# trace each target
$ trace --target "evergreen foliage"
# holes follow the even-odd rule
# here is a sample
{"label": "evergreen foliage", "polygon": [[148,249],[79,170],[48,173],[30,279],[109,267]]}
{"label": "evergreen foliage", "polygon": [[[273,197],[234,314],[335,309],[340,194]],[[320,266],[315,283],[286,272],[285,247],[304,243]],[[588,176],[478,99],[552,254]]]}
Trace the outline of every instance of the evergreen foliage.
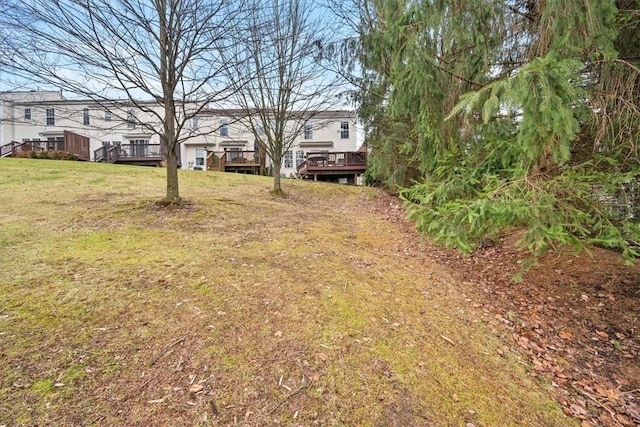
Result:
{"label": "evergreen foliage", "polygon": [[516,228],[526,229],[521,242],[535,256],[556,245],[584,249],[587,243],[618,249],[629,260],[640,255],[640,165],[640,0],[506,0],[498,2],[487,0],[402,0],[394,1],[370,0],[361,11],[361,60],[364,70],[360,115],[366,126],[367,143],[372,153],[368,179],[397,188],[419,230],[446,245],[470,253],[478,243]]}

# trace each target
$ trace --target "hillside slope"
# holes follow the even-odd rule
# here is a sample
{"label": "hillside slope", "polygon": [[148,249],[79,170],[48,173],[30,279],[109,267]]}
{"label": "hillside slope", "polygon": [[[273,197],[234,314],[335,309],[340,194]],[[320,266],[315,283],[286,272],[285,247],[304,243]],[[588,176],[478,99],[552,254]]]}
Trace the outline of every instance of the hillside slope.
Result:
{"label": "hillside slope", "polygon": [[3,158],[0,169],[0,425],[349,425],[394,426],[523,425],[558,426],[575,424],[560,410],[550,380],[529,375],[531,364],[512,344],[508,324],[485,321],[488,313],[476,289],[430,253],[404,225],[374,206],[387,205],[386,196],[373,189],[284,180],[285,198],[272,196],[270,178],[243,175],[181,171],[181,193],[189,202],[184,208],[161,208],[154,202],[164,195],[164,170],[98,164]]}

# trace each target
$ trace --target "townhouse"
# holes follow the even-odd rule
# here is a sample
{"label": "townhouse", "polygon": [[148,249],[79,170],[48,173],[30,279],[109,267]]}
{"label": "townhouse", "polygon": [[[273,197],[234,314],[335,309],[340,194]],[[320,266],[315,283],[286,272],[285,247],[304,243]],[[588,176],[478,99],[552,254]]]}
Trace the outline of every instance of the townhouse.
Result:
{"label": "townhouse", "polygon": [[[57,148],[69,145],[64,140],[73,137],[86,141],[87,160],[146,165],[156,165],[161,162],[163,154],[158,131],[162,125],[156,113],[160,113],[160,106],[154,102],[119,100],[96,101],[92,100],[65,99],[61,92],[53,91],[0,92],[0,147],[4,147],[1,155],[7,155],[23,143],[22,149],[33,149],[53,144]],[[260,154],[258,139],[262,137],[262,129],[257,129],[255,134],[246,126],[241,109],[208,109],[199,112],[195,117],[187,121],[180,133],[180,159],[182,168],[197,170],[215,170],[256,173],[270,170],[270,159]],[[284,155],[281,172],[283,176],[299,176],[301,168],[309,158],[316,159],[311,168],[324,166],[324,174],[315,173],[311,175],[315,180],[331,177],[352,182],[366,169],[366,160],[362,163],[364,152],[355,157],[349,154],[357,152],[356,121],[354,113],[343,110],[330,110],[308,115],[309,119],[302,123],[292,121],[286,127],[291,131],[302,124],[303,128]],[[345,167],[356,160],[360,163],[357,169],[346,172]],[[186,111],[196,106],[184,105]]]}

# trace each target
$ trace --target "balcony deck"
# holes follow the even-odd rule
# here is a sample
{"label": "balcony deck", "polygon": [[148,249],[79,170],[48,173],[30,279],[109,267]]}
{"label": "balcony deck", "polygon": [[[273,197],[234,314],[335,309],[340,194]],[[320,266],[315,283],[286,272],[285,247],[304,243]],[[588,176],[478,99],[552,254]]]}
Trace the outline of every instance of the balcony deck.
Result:
{"label": "balcony deck", "polygon": [[261,165],[257,151],[227,151],[225,152],[209,152],[207,158],[207,170],[214,170],[224,172],[233,172],[242,173],[259,174]]}
{"label": "balcony deck", "polygon": [[100,162],[116,164],[124,164],[144,166],[160,166],[164,158],[162,154],[160,144],[123,144],[119,145],[110,145],[101,147],[93,152],[95,161]]}
{"label": "balcony deck", "polygon": [[80,160],[87,161],[90,159],[89,138],[74,133],[69,131],[63,131],[63,135],[61,139],[32,141],[19,142],[15,141],[4,145],[0,147],[0,157],[12,157],[21,152],[32,151],[61,151],[75,155]]}
{"label": "balcony deck", "polygon": [[306,158],[297,168],[298,177],[305,179],[312,179],[315,181],[335,181],[341,178],[346,178],[348,183],[355,183],[358,175],[363,174],[367,168],[367,152],[327,152],[325,153],[309,153]]}

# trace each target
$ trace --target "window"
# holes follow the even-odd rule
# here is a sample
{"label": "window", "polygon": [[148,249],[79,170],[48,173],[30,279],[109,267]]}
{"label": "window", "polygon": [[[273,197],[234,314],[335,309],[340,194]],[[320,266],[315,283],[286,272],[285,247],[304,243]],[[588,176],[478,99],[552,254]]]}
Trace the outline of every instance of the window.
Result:
{"label": "window", "polygon": [[127,115],[127,127],[130,129],[134,129],[136,126],[136,118],[134,113],[132,110],[128,110]]}
{"label": "window", "polygon": [[106,122],[110,122],[112,119],[112,115],[111,111],[107,110],[105,110],[104,115],[104,121]]}
{"label": "window", "polygon": [[341,139],[348,139],[349,137],[349,122],[343,121],[340,126],[340,131]]}
{"label": "window", "polygon": [[304,139],[305,139],[309,140],[313,138],[313,127],[311,121],[307,120],[304,125]]}
{"label": "window", "polygon": [[195,165],[198,166],[204,166],[205,162],[205,150],[203,149],[196,149],[196,154],[195,152],[196,158]]}
{"label": "window", "polygon": [[304,151],[302,150],[297,150],[296,153],[296,167],[300,166],[304,161]]}
{"label": "window", "polygon": [[285,154],[284,159],[284,167],[287,168],[292,168],[293,166],[293,154],[291,151],[287,151]]}
{"label": "window", "polygon": [[102,145],[103,147],[107,147],[111,146],[111,141],[102,141]]}
{"label": "window", "polygon": [[191,123],[191,130],[193,131],[197,131],[199,128],[199,122],[198,117],[193,117]]}
{"label": "window", "polygon": [[130,155],[133,157],[148,157],[154,154],[150,152],[149,141],[148,139],[129,139],[129,145]]}
{"label": "window", "polygon": [[241,156],[241,149],[237,147],[226,147],[224,148],[226,159],[227,162],[232,161],[237,158]]}
{"label": "window", "polygon": [[90,121],[89,110],[88,108],[84,108],[83,111],[83,124],[85,125],[89,125]]}
{"label": "window", "polygon": [[54,108],[47,108],[46,111],[46,125],[49,126],[55,126],[55,112]]}
{"label": "window", "polygon": [[31,108],[25,108],[24,113],[24,119],[27,120],[31,120],[32,116],[31,115]]}
{"label": "window", "polygon": [[227,137],[229,136],[229,127],[228,122],[226,119],[222,119],[220,122],[220,136]]}

